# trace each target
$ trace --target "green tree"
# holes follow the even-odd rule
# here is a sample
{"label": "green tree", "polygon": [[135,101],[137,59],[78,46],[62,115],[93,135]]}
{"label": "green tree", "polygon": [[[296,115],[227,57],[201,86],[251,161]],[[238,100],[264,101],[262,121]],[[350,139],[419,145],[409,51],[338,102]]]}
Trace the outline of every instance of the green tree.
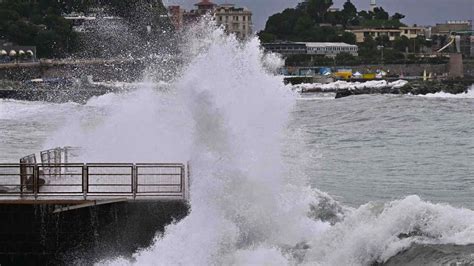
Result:
{"label": "green tree", "polygon": [[341,11],[344,24],[345,25],[355,25],[355,22],[358,22],[357,15],[357,10],[355,6],[349,1],[351,0],[346,0],[348,1],[344,3],[342,13]]}
{"label": "green tree", "polygon": [[341,34],[339,39],[338,40],[338,41],[350,44],[356,44],[356,37],[353,33],[349,32],[345,32]]}
{"label": "green tree", "polygon": [[335,60],[336,64],[339,65],[354,65],[354,64],[358,63],[358,61],[356,57],[349,53],[347,53],[343,52],[336,55]]}
{"label": "green tree", "polygon": [[386,47],[390,46],[390,40],[388,35],[382,35],[377,37],[376,36],[375,40],[377,44],[377,45]]}
{"label": "green tree", "polygon": [[299,32],[303,32],[309,30],[313,27],[314,24],[312,20],[309,16],[305,14],[305,15],[299,17],[296,22],[294,29],[294,31]]}
{"label": "green tree", "polygon": [[258,34],[259,38],[262,43],[268,43],[276,41],[276,36],[274,34],[263,31],[260,31]]}
{"label": "green tree", "polygon": [[392,49],[388,48],[390,49],[384,49],[384,60],[385,62],[398,63],[402,63],[404,60],[404,54],[401,52],[397,50]]}
{"label": "green tree", "polygon": [[379,8],[375,8],[373,12],[373,18],[379,20],[388,20],[389,18],[389,14],[381,7],[377,7]]}
{"label": "green tree", "polygon": [[408,48],[410,43],[409,39],[405,36],[401,36],[396,38],[393,43],[393,48],[401,52],[406,52]]}
{"label": "green tree", "polygon": [[307,4],[306,6],[306,10],[307,14],[313,18],[315,22],[319,23],[324,21],[325,15],[327,11],[333,4],[332,0],[306,0]]}
{"label": "green tree", "polygon": [[391,18],[393,20],[397,20],[399,21],[403,19],[404,17],[405,19],[405,16],[399,13],[395,13]]}

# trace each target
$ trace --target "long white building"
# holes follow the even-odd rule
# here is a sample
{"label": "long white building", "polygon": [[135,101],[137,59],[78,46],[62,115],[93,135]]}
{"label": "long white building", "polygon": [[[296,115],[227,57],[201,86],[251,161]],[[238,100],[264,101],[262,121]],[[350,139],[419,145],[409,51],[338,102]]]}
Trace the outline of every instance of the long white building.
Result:
{"label": "long white building", "polygon": [[345,43],[316,42],[279,42],[275,43],[264,43],[263,45],[266,50],[286,55],[297,54],[323,55],[329,57],[334,57],[341,53],[348,53],[354,56],[358,56],[358,46]]}
{"label": "long white building", "polygon": [[307,42],[303,44],[306,44],[307,54],[322,55],[330,57],[334,57],[339,54],[342,53],[348,53],[354,56],[358,56],[358,46],[345,43],[341,43],[319,42]]}

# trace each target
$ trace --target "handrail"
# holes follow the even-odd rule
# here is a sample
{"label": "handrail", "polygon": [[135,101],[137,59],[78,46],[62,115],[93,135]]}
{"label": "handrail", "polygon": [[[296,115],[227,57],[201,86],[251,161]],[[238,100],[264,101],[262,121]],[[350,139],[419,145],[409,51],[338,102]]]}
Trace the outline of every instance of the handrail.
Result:
{"label": "handrail", "polygon": [[32,199],[36,200],[56,198],[70,199],[75,198],[83,200],[103,198],[112,199],[120,197],[130,200],[150,200],[167,198],[171,199],[186,200],[188,178],[185,165],[180,163],[87,163],[38,163],[32,164],[22,163],[12,164],[0,164],[0,199]]}

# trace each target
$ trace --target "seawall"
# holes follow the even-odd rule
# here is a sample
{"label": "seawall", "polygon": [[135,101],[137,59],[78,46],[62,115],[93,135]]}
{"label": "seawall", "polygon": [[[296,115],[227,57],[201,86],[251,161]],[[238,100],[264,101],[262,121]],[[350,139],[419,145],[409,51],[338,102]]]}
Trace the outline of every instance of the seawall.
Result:
{"label": "seawall", "polygon": [[60,60],[56,61],[48,60],[43,60],[38,62],[15,64],[0,64],[0,80],[24,81],[39,78],[52,78],[56,77],[69,78],[77,78],[87,76],[97,77],[101,80],[132,81],[140,78],[146,65],[140,60],[109,60],[91,59],[89,60]]}
{"label": "seawall", "polygon": [[165,226],[176,220],[180,220],[187,215],[188,205],[183,201],[170,201],[166,202],[127,202],[96,206],[62,212],[55,214],[51,213],[59,206],[50,204],[38,205],[28,205],[0,204],[0,265],[53,265],[91,264],[98,260],[123,256],[130,256],[139,249],[147,247],[151,245],[156,234],[163,231]]}

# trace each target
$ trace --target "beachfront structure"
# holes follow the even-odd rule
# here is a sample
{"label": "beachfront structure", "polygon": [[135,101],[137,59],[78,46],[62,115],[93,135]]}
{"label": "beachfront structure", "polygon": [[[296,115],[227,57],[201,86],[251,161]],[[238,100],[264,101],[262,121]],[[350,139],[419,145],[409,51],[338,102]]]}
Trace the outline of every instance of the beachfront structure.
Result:
{"label": "beachfront structure", "polygon": [[36,50],[36,46],[22,46],[14,45],[10,43],[0,45],[0,63],[21,62],[33,62],[37,60],[36,55],[37,55]]}
{"label": "beachfront structure", "polygon": [[242,7],[237,7],[233,4],[224,4],[217,7],[214,11],[214,16],[216,21],[218,25],[223,25],[227,32],[235,34],[238,37],[244,39],[250,37],[252,33],[252,13],[249,9]]}
{"label": "beachfront structure", "polygon": [[319,42],[308,42],[303,44],[306,44],[307,54],[316,55],[323,55],[329,57],[334,57],[337,55],[341,53],[346,53],[350,54],[354,56],[358,56],[358,46],[345,43],[339,43]]}
{"label": "beachfront structure", "polygon": [[287,42],[277,42],[273,43],[266,43],[262,44],[265,49],[265,50],[284,55],[305,54],[307,53],[307,49],[305,44],[303,43]]}
{"label": "beachfront structure", "polygon": [[354,56],[358,56],[358,49],[357,45],[353,45],[345,43],[314,42],[279,42],[275,43],[266,43],[262,46],[268,51],[279,53],[285,55],[304,54],[315,55],[321,55],[329,57],[334,57],[341,53],[348,53]]}

